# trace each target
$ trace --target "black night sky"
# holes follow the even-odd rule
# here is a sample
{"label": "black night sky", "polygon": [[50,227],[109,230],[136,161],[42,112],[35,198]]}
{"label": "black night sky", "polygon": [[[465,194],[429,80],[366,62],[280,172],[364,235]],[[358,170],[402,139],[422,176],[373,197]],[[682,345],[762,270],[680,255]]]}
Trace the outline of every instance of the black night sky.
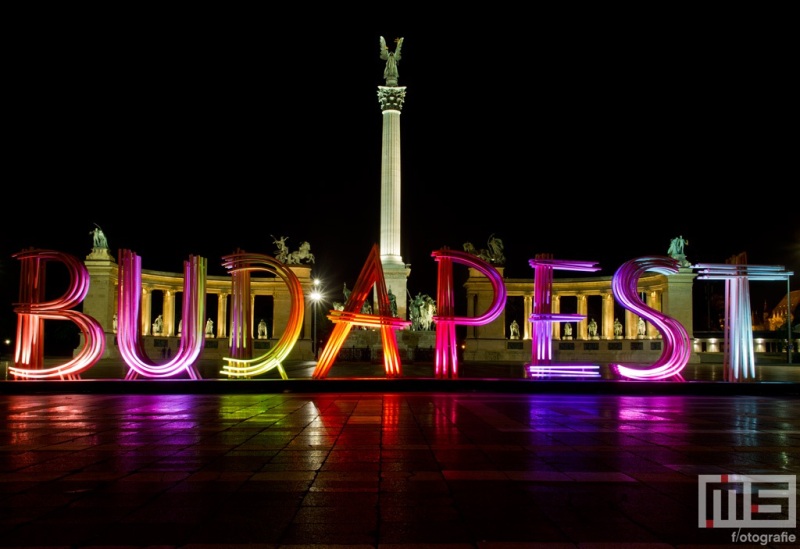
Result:
{"label": "black night sky", "polygon": [[[797,132],[795,53],[780,32],[770,32],[757,20],[710,26],[692,18],[642,19],[635,26],[617,22],[595,27],[589,15],[523,24],[515,14],[505,14],[506,25],[487,31],[476,14],[467,27],[402,25],[400,17],[327,30],[274,19],[264,25],[205,14],[203,26],[60,24],[31,18],[18,21],[25,30],[10,52],[5,81],[8,138],[0,245],[2,336],[12,336],[15,321],[10,312],[18,290],[18,268],[11,254],[32,247],[63,251],[84,258],[91,250],[93,224],[101,225],[113,250],[130,249],[142,257],[143,269],[179,271],[189,254],[209,258],[209,275],[224,274],[220,258],[238,249],[273,255],[273,236],[286,236],[291,251],[307,240],[316,258],[314,273],[323,279],[331,299],[339,299],[343,282],[351,288],[379,232],[382,117],[377,97],[385,63],[379,59],[379,37],[403,37],[398,83],[407,88],[401,119],[403,260],[412,265],[408,291],[435,294],[436,265],[429,253],[444,246],[460,250],[467,240],[481,249],[493,233],[504,241],[508,278],[533,277],[527,260],[544,251],[558,258],[598,261],[605,276],[636,256],[665,255],[671,238],[682,234],[690,262],[718,263],[745,251],[751,264],[781,265],[800,273],[800,223],[797,216],[796,146],[787,138]],[[773,307],[786,291],[780,283],[763,293]]]}

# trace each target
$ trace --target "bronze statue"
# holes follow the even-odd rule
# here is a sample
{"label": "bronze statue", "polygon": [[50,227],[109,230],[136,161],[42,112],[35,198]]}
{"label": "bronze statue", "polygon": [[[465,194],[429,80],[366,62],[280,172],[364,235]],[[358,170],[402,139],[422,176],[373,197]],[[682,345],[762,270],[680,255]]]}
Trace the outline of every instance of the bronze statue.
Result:
{"label": "bronze statue", "polygon": [[93,248],[103,248],[107,249],[109,246],[105,235],[99,225],[95,224],[95,227],[89,234],[93,235]]}
{"label": "bronze statue", "polygon": [[401,58],[401,49],[403,41],[403,38],[395,38],[396,47],[394,52],[389,52],[386,42],[382,35],[380,38],[380,58],[386,62],[386,66],[384,72],[384,78],[386,81],[386,86],[397,86],[399,77],[397,65]]}
{"label": "bronze statue", "polygon": [[684,247],[690,243],[681,236],[672,239],[669,247],[667,253],[670,257],[678,261],[681,267],[688,267],[692,265],[687,259],[684,252]]}

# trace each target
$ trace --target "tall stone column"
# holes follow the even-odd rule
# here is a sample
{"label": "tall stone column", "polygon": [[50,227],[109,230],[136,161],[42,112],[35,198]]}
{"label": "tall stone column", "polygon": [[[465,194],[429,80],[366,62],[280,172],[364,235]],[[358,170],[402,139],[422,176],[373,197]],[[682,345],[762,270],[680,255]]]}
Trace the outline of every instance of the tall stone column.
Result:
{"label": "tall stone column", "polygon": [[407,319],[407,279],[411,269],[404,262],[401,255],[401,162],[400,117],[406,91],[405,87],[397,85],[397,63],[400,59],[400,50],[403,39],[398,39],[395,52],[389,52],[386,48],[380,57],[388,62],[384,75],[387,85],[378,87],[378,96],[383,116],[380,215],[380,239],[379,246],[381,262],[386,286],[396,297],[398,317]]}

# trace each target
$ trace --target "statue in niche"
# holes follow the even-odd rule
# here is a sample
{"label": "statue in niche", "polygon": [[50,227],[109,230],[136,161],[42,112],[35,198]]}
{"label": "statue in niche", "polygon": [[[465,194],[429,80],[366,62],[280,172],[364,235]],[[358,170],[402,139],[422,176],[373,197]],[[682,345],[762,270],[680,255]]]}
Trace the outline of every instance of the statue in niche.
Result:
{"label": "statue in niche", "polygon": [[593,339],[597,338],[598,325],[594,319],[595,318],[591,318],[588,324],[588,335]]}
{"label": "statue in niche", "polygon": [[565,323],[564,326],[564,339],[572,339],[572,335],[573,331],[571,323]]}
{"label": "statue in niche", "polygon": [[510,339],[520,339],[520,335],[519,326],[516,320],[512,320],[511,324],[510,325]]}
{"label": "statue in niche", "polygon": [[207,337],[213,337],[214,331],[214,323],[212,319],[208,317],[205,328],[205,333]]}
{"label": "statue in niche", "polygon": [[259,323],[257,328],[258,338],[261,339],[267,339],[267,325],[264,319],[261,319]]}
{"label": "statue in niche", "polygon": [[640,317],[638,320],[637,327],[637,333],[640,338],[644,337],[646,333],[646,325],[644,319]]}
{"label": "statue in niche", "polygon": [[620,338],[622,337],[623,333],[623,326],[621,322],[620,322],[618,318],[615,318],[614,323],[614,333],[615,337]]}
{"label": "statue in niche", "polygon": [[384,78],[386,82],[386,86],[394,87],[398,85],[398,81],[399,75],[397,65],[401,58],[401,51],[403,40],[403,38],[395,38],[396,47],[394,52],[390,52],[383,36],[380,36],[380,59],[386,61],[386,64],[384,72]]}
{"label": "statue in niche", "polygon": [[163,319],[162,315],[158,315],[155,320],[152,326],[152,329],[154,334],[161,334],[163,329]]}

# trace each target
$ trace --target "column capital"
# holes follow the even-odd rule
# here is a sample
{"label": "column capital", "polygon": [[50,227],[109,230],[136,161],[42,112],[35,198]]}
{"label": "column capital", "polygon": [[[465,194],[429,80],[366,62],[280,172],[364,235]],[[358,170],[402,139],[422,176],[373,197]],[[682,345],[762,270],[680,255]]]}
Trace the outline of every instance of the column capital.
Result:
{"label": "column capital", "polygon": [[378,86],[378,97],[382,112],[389,110],[401,111],[403,106],[406,92],[406,87],[394,87]]}

